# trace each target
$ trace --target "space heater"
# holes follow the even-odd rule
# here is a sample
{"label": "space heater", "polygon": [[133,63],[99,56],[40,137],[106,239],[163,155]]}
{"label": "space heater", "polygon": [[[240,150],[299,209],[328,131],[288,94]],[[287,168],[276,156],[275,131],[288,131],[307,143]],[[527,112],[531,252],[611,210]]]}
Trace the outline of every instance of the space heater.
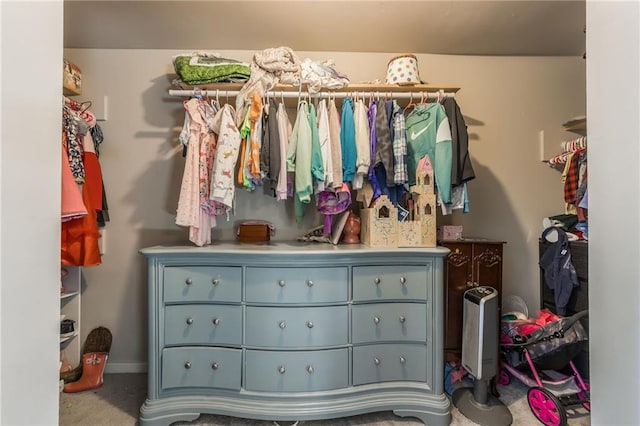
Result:
{"label": "space heater", "polygon": [[454,404],[463,415],[481,425],[492,426],[510,425],[512,421],[512,415],[506,406],[497,398],[489,393],[490,381],[497,375],[498,363],[499,326],[498,291],[492,287],[480,286],[468,290],[464,293],[463,306],[462,365],[474,379],[473,388],[465,387],[457,389],[452,396]]}

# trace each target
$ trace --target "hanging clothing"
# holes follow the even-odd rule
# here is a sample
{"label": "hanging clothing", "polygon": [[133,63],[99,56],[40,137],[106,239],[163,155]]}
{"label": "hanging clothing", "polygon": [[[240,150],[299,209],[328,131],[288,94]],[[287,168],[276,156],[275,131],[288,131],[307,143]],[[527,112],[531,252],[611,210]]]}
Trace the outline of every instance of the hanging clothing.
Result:
{"label": "hanging clothing", "polygon": [[65,147],[74,180],[79,184],[84,183],[85,174],[84,171],[84,165],[82,161],[82,148],[78,138],[79,124],[83,121],[74,112],[71,108],[65,105],[63,109],[63,128],[66,134]]}
{"label": "hanging clothing", "polygon": [[[246,111],[245,118],[240,129],[240,133],[242,138],[241,143],[239,163],[237,181],[238,185],[245,187],[248,186],[247,170],[246,169],[248,161],[249,152],[248,151],[250,128],[249,114],[250,110],[248,108]],[[237,110],[236,113],[237,116]]]}
{"label": "hanging clothing", "polygon": [[212,130],[218,135],[217,146],[210,185],[209,195],[212,200],[223,205],[225,213],[233,208],[233,202],[235,194],[235,188],[233,175],[239,155],[241,136],[239,130],[235,124],[235,112],[230,104],[226,104],[215,114],[212,125]]}
{"label": "hanging clothing", "polygon": [[324,176],[323,182],[325,188],[333,188],[333,163],[332,148],[330,140],[329,115],[326,99],[321,99],[318,105],[317,113],[318,137],[323,164]]}
{"label": "hanging clothing", "polygon": [[[93,266],[101,263],[101,256],[98,242],[100,237],[98,215],[107,208],[100,164],[98,158],[96,146],[103,141],[103,134],[96,124],[95,116],[89,111],[81,109],[81,105],[72,102],[64,103],[63,112],[61,191],[61,261],[63,265],[84,266]],[[98,141],[94,144],[93,134]],[[97,131],[92,131],[95,126]]]}
{"label": "hanging clothing", "polygon": [[208,193],[206,183],[201,182],[201,169],[200,165],[201,155],[200,149],[202,144],[208,147],[212,145],[210,140],[212,136],[200,109],[199,99],[193,98],[183,103],[184,107],[190,118],[189,135],[184,169],[175,223],[181,226],[189,226],[189,240],[199,246],[211,243],[211,228],[216,224],[213,216],[206,213],[210,210],[201,208],[202,193]]}
{"label": "hanging clothing", "polygon": [[543,270],[546,284],[550,289],[554,291],[554,299],[558,315],[566,315],[566,307],[574,287],[579,285],[576,271],[572,263],[568,238],[566,233],[562,229],[555,227],[548,227],[543,232],[541,238],[546,241],[554,241],[553,235],[554,233],[557,237],[550,247],[549,246],[540,258],[539,264]]}
{"label": "hanging clothing", "polygon": [[97,225],[96,214],[96,209],[91,203],[91,198],[88,193],[89,191],[83,187],[82,192],[82,200],[88,213],[83,217],[62,222],[61,227],[61,262],[63,265],[80,266],[95,266],[101,264],[101,258],[98,241],[100,237]]}
{"label": "hanging clothing", "polygon": [[341,140],[340,138],[341,132],[340,121],[341,119],[335,103],[335,99],[331,99],[329,103],[329,116],[328,120],[329,126],[329,140],[331,147],[331,159],[333,175],[331,179],[334,188],[338,188],[342,187],[343,179],[342,156]]}
{"label": "hanging clothing", "polygon": [[445,98],[442,104],[449,121],[452,141],[452,170],[451,185],[456,186],[469,181],[475,178],[475,174],[472,165],[468,147],[468,133],[466,123],[458,105],[454,98]]}
{"label": "hanging clothing", "polygon": [[[371,101],[367,112],[367,116],[369,132],[370,163],[367,176],[372,188],[373,192],[371,199],[374,200],[380,197],[383,193],[380,185],[384,185],[384,181],[380,183],[376,175],[374,162],[377,142],[376,125],[377,108],[375,103]],[[364,206],[368,208],[370,206]]]}
{"label": "hanging clothing", "polygon": [[61,148],[62,152],[61,185],[61,219],[63,222],[68,220],[80,218],[87,215],[87,211],[82,199],[82,194],[78,185],[75,181],[69,164],[67,153],[63,145]]}
{"label": "hanging clothing", "polygon": [[313,103],[309,103],[309,112],[308,116],[309,122],[309,126],[311,130],[311,171],[314,184],[317,193],[324,190],[324,182],[325,178],[324,173],[323,161],[319,139],[318,131],[318,127],[316,119],[316,111]]}
{"label": "hanging clothing", "polygon": [[356,153],[356,173],[353,182],[353,189],[361,189],[366,175],[367,176],[371,160],[370,145],[370,129],[367,114],[368,111],[362,100],[357,100],[354,107],[354,123],[355,131]]}
{"label": "hanging clothing", "polygon": [[298,113],[291,137],[289,142],[287,162],[287,168],[288,172],[294,172],[294,214],[297,222],[301,222],[304,215],[305,205],[310,203],[313,190],[312,185],[311,160],[312,152],[311,129],[309,125],[309,113],[307,101],[301,101],[298,106]]}
{"label": "hanging clothing", "polygon": [[415,184],[416,167],[422,157],[428,155],[432,162],[437,188],[443,202],[447,204],[451,202],[451,166],[452,162],[451,133],[447,117],[442,105],[438,103],[419,104],[407,115],[406,122],[408,157],[408,182],[410,186]]}
{"label": "hanging clothing", "polygon": [[250,181],[248,189],[253,190],[255,186],[262,183],[262,172],[260,168],[260,155],[262,144],[262,124],[263,106],[261,97],[256,93],[254,92],[252,102],[249,111],[250,128],[249,139],[248,172],[247,177]]}
{"label": "hanging clothing", "polygon": [[291,123],[288,117],[284,103],[279,103],[277,111],[277,119],[278,133],[280,145],[280,166],[276,191],[276,197],[278,201],[288,199],[288,182],[289,182],[287,170],[287,152],[292,131]]}
{"label": "hanging clothing", "polygon": [[85,133],[83,140],[83,147],[84,151],[83,156],[83,162],[85,170],[85,178],[84,189],[86,189],[91,200],[91,204],[96,209],[96,213],[102,209],[103,182],[100,163],[96,154],[92,138],[90,133]]}
{"label": "hanging clothing", "polygon": [[264,193],[275,197],[276,193],[281,165],[281,157],[280,153],[281,149],[277,113],[277,107],[275,102],[269,102],[266,109],[266,112],[263,117],[263,129],[262,148],[260,156],[260,163],[264,176],[263,184],[264,186]]}
{"label": "hanging clothing", "polygon": [[341,123],[340,132],[340,137],[342,157],[343,181],[346,182],[351,182],[355,179],[357,153],[356,146],[353,101],[349,98],[345,98],[342,105]]}
{"label": "hanging clothing", "polygon": [[394,100],[393,119],[394,136],[393,140],[394,168],[394,185],[403,185],[408,182],[407,161],[407,146],[406,137],[405,118],[398,104]]}
{"label": "hanging clothing", "polygon": [[386,178],[386,182],[380,182],[380,185],[390,187],[394,186],[394,159],[392,141],[389,129],[389,121],[384,101],[376,101],[377,111],[375,122],[376,134],[375,162],[372,157],[372,162],[375,166],[382,165]]}

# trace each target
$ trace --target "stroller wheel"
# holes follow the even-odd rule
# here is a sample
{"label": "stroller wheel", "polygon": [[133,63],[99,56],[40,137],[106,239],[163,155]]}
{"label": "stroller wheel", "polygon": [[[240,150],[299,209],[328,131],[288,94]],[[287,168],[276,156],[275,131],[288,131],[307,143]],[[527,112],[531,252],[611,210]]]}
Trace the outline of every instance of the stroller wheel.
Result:
{"label": "stroller wheel", "polygon": [[563,406],[555,395],[543,388],[539,387],[533,387],[529,389],[527,396],[528,402],[531,409],[536,418],[546,426],[567,426],[567,416]]}
{"label": "stroller wheel", "polygon": [[511,378],[508,371],[502,368],[499,372],[498,380],[498,384],[503,385],[509,385],[511,381]]}

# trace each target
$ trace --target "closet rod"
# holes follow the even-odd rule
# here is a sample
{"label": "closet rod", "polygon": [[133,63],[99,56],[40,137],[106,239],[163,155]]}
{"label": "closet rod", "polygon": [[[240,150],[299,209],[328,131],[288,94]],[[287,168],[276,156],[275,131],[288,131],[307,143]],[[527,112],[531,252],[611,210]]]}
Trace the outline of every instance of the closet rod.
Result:
{"label": "closet rod", "polygon": [[[373,94],[399,99],[409,99],[420,100],[421,98],[430,99],[438,99],[438,92],[427,92],[423,91],[409,92],[375,91],[323,91],[315,94],[311,94],[307,91],[296,92],[292,91],[268,91],[268,95],[278,98],[294,98],[311,96],[313,98],[344,98],[359,95],[367,96]],[[230,97],[234,97],[240,93],[238,90],[189,90],[169,89],[169,96],[182,96],[184,97],[198,95],[213,97],[215,96]],[[442,92],[440,96],[455,98],[455,92]]]}

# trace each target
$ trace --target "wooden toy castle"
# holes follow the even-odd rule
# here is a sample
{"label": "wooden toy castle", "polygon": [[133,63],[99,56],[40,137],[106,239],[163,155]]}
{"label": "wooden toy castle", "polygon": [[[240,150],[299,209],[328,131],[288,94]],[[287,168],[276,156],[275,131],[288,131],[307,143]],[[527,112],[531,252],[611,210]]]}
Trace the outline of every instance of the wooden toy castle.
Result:
{"label": "wooden toy castle", "polygon": [[413,205],[404,221],[398,221],[398,210],[391,202],[387,196],[383,195],[375,200],[371,208],[361,210],[361,239],[362,243],[371,247],[436,247],[437,243],[436,234],[436,197],[434,189],[434,181],[433,168],[427,157],[421,162],[416,171],[416,184],[410,187]]}

